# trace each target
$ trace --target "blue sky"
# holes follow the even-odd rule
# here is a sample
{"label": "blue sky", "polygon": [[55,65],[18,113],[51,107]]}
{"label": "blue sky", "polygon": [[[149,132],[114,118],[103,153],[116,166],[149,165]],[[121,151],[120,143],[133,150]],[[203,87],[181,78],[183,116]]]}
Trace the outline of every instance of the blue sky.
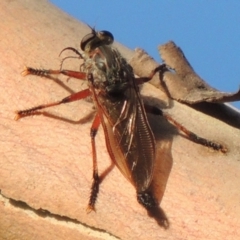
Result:
{"label": "blue sky", "polygon": [[[107,30],[113,33],[115,40],[125,45],[131,49],[138,47],[142,48],[158,61],[161,61],[156,47],[172,39],[183,50],[187,58],[197,73],[212,86],[222,91],[237,91],[240,85],[240,0],[224,0],[212,1],[206,0],[196,1],[190,0],[180,1],[174,0],[168,1],[154,0],[144,1],[136,0],[124,1],[104,0],[100,1],[82,0],[51,0],[51,2],[74,17],[92,26],[96,26],[97,30]],[[240,109],[240,102],[232,104]]]}

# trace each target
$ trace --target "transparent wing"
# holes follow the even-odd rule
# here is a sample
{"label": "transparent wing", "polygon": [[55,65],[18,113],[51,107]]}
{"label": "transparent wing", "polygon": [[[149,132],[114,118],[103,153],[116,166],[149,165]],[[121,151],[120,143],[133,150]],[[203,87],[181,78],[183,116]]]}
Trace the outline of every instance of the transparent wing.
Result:
{"label": "transparent wing", "polygon": [[125,177],[135,186],[138,192],[146,190],[151,183],[155,158],[155,141],[146,117],[145,111],[138,92],[134,87],[130,87],[118,98],[109,99],[98,97],[97,106],[101,109],[102,115],[102,124],[104,129],[107,148],[112,159]]}

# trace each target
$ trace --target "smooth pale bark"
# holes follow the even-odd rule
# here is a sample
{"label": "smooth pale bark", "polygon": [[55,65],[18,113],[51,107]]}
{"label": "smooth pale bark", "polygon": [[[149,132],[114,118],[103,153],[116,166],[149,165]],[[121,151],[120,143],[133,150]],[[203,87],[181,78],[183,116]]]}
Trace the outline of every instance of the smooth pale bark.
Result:
{"label": "smooth pale bark", "polygon": [[[24,118],[14,122],[14,111],[57,100],[86,87],[81,81],[60,77],[65,87],[49,79],[31,76],[24,77],[20,75],[25,65],[37,68],[49,68],[58,69],[60,63],[59,52],[64,48],[70,46],[78,48],[81,39],[90,29],[57,9],[46,1],[11,1],[1,0],[0,5],[1,13],[0,20],[0,50],[1,54],[0,81],[1,101],[0,144],[0,233],[1,239],[86,239],[139,239],[236,239],[240,238],[240,195],[239,186],[240,159],[239,146],[240,139],[239,130],[182,104],[172,101],[167,111],[185,126],[202,136],[224,144],[230,150],[226,155],[213,151],[189,141],[177,133],[165,120],[150,115],[150,121],[156,137],[160,156],[157,162],[156,183],[160,187],[156,191],[161,202],[161,206],[167,215],[171,226],[166,230],[158,226],[155,220],[149,217],[146,212],[137,202],[134,189],[115,167],[101,183],[96,213],[87,214],[85,210],[88,202],[92,177],[92,164],[89,131],[94,112],[91,102],[85,100],[47,110],[48,112],[62,119],[47,117],[42,115]],[[109,167],[111,162],[105,147],[103,130],[100,128],[97,139],[99,169],[101,173]],[[161,91],[147,83],[143,90],[145,95],[151,96],[144,99],[160,107],[170,102]],[[118,45],[125,57],[129,58],[132,52]],[[79,69],[78,60],[76,66],[70,65],[66,62],[66,68]],[[77,122],[63,121],[64,118]]]}

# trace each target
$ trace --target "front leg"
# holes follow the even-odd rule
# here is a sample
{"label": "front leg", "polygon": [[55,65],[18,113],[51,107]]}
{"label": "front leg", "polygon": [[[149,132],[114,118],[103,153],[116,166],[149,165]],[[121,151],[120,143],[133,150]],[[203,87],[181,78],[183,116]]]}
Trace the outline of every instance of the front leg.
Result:
{"label": "front leg", "polygon": [[[135,81],[137,85],[139,85],[147,82],[151,80],[157,72],[159,72],[161,76],[165,71],[168,71],[168,69],[166,65],[167,64],[162,64],[160,65],[154,69],[152,71],[148,77],[135,78]],[[160,78],[161,80],[161,77]]]}
{"label": "front leg", "polygon": [[50,75],[56,75],[61,74],[65,75],[69,77],[71,77],[82,80],[86,80],[87,78],[87,74],[84,72],[75,71],[69,70],[57,70],[47,69],[49,70],[43,69],[35,69],[30,67],[26,67],[26,68],[22,73],[23,76],[30,75],[34,75],[44,77],[46,77]]}

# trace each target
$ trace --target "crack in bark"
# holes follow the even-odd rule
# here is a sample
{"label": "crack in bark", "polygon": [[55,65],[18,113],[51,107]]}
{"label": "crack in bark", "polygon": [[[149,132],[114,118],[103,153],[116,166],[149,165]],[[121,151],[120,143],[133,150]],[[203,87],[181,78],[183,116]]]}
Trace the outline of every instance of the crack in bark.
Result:
{"label": "crack in bark", "polygon": [[[69,222],[75,225],[71,226],[71,227],[76,229],[82,233],[84,233],[84,230],[88,230],[85,232],[90,236],[97,237],[105,240],[119,240],[120,238],[108,232],[103,229],[98,228],[88,225],[77,220],[66,216],[62,216],[51,212],[45,209],[39,208],[41,209],[35,209],[33,208],[25,202],[20,200],[16,200],[8,197],[3,194],[0,189],[0,201],[4,202],[6,206],[9,205],[22,210],[29,215],[33,217],[32,213],[36,215],[41,218],[49,218],[56,221],[55,223],[58,224],[63,224],[67,223],[68,225],[67,227],[69,228]],[[28,210],[31,214],[28,213],[27,212]]]}

